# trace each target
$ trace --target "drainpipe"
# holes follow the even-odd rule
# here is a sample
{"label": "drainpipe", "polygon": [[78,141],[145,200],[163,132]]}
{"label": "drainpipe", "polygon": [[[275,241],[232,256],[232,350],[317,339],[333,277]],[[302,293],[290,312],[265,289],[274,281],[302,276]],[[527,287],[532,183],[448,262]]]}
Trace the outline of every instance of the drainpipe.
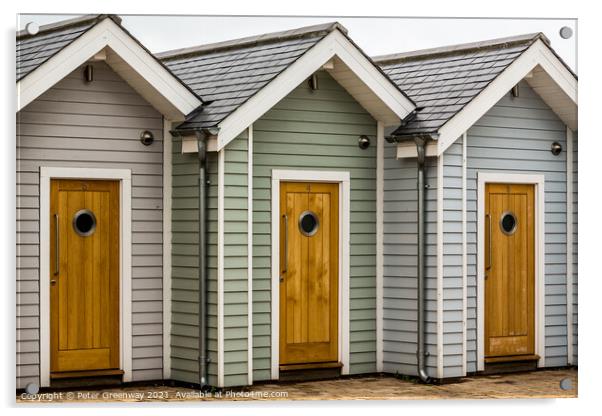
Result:
{"label": "drainpipe", "polygon": [[199,382],[201,390],[207,386],[208,367],[207,344],[207,266],[206,246],[206,206],[207,184],[206,172],[207,156],[207,139],[205,134],[201,132],[197,132],[198,146],[199,170],[199,231],[199,336]]}
{"label": "drainpipe", "polygon": [[422,382],[429,383],[433,380],[427,374],[425,360],[425,309],[425,245],[425,182],[424,178],[425,164],[425,152],[426,138],[422,137],[414,137],[417,151],[417,181],[418,199],[417,203],[418,227],[418,246],[417,287],[418,296],[417,303],[417,373]]}

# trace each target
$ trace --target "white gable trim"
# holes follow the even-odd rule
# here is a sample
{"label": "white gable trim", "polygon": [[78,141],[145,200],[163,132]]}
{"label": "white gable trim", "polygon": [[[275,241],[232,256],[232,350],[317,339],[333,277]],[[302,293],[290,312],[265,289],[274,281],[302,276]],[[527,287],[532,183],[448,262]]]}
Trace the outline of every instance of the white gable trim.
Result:
{"label": "white gable trim", "polygon": [[[538,65],[551,77],[572,102],[577,108],[577,80],[544,43],[539,39],[517,59],[456,115],[440,128],[439,133],[437,154],[440,155],[504,96],[510,89],[524,78]],[[574,123],[564,120],[572,129],[576,129],[576,119]]]}
{"label": "white gable trim", "polygon": [[107,47],[114,53],[108,53],[107,63],[112,66],[121,64],[121,68],[113,68],[131,84],[135,78],[137,82],[132,87],[168,118],[175,121],[183,120],[186,115],[201,105],[201,101],[128,34],[111,19],[107,18],[97,24],[17,83],[17,112],[22,109],[82,64]]}
{"label": "white gable trim", "polygon": [[347,66],[357,77],[390,110],[391,118],[395,118],[395,122],[390,122],[385,125],[399,124],[400,120],[406,117],[415,107],[409,99],[403,95],[391,81],[384,75],[341,33],[335,30],[320,41],[267,85],[231,114],[219,124],[219,130],[217,147],[218,151],[225,146],[287,95],[302,82],[325,64],[331,61],[335,56]]}

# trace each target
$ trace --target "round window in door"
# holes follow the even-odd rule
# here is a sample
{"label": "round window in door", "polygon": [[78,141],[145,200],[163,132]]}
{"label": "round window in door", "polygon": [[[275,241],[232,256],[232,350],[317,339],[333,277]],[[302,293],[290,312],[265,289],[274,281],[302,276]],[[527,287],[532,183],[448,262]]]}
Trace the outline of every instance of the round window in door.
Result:
{"label": "round window in door", "polygon": [[518,222],[516,217],[514,213],[509,211],[505,211],[502,215],[500,219],[500,227],[503,233],[507,235],[511,235],[515,233],[517,228],[517,224]]}
{"label": "round window in door", "polygon": [[93,234],[96,228],[96,218],[93,212],[87,209],[83,209],[76,212],[73,218],[73,227],[76,233],[84,238]]}
{"label": "round window in door", "polygon": [[305,211],[300,214],[299,220],[299,226],[300,232],[304,235],[308,237],[315,235],[318,229],[319,225],[319,220],[317,216],[314,212],[310,211]]}

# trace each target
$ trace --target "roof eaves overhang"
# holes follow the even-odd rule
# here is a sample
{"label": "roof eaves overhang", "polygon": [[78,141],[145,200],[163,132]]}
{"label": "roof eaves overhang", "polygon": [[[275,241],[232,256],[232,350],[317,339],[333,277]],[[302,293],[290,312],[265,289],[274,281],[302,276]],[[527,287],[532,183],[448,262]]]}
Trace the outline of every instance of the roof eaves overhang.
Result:
{"label": "roof eaves overhang", "polygon": [[456,114],[445,122],[437,131],[438,135],[437,155],[441,155],[450,146],[501,99],[508,92],[523,79],[533,73],[536,68],[541,68],[554,82],[557,87],[557,99],[562,102],[562,106],[570,108],[566,111],[559,112],[552,100],[550,91],[545,88],[538,89],[533,80],[527,77],[527,81],[531,86],[571,130],[577,130],[577,77],[563,61],[559,59],[557,55],[545,41],[538,37],[522,54],[494,79],[478,94]]}
{"label": "roof eaves overhang", "polygon": [[141,95],[166,117],[174,121],[184,120],[185,116],[199,107],[203,102],[194,92],[170,71],[144,47],[110,15],[99,15],[97,23],[35,69],[17,82],[17,111],[19,111],[82,64],[105,49],[107,63]]}
{"label": "roof eaves overhang", "polygon": [[[353,74],[377,99],[373,101],[375,105],[380,105],[380,109],[386,108],[389,114],[384,125],[394,125],[398,123],[416,108],[415,104],[395,85],[377,65],[354,44],[350,41],[345,32],[340,30],[335,26],[333,30],[309,49],[275,78],[219,123],[218,150],[224,147],[245,129],[258,119],[308,77],[334,58],[338,59],[350,70],[342,69],[348,74]],[[337,71],[335,62],[334,69],[325,68],[367,111],[373,113],[366,106],[367,101],[358,98],[361,94],[350,91],[350,86]],[[382,121],[377,115],[375,119]]]}

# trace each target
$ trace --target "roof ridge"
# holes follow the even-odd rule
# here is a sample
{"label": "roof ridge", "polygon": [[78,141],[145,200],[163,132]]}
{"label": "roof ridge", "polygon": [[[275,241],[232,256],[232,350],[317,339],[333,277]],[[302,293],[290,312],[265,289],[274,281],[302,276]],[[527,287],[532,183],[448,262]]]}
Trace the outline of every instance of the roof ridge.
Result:
{"label": "roof ridge", "polygon": [[55,22],[40,26],[39,31],[34,35],[29,34],[26,29],[18,31],[16,35],[17,40],[23,39],[57,31],[69,27],[82,25],[95,20],[99,21],[109,17],[118,24],[121,24],[121,17],[113,14],[89,14]]}
{"label": "roof ridge", "polygon": [[348,31],[343,25],[335,21],[292,29],[264,34],[256,35],[223,41],[189,47],[170,50],[157,53],[154,55],[159,59],[167,59],[189,55],[197,55],[226,50],[240,48],[246,46],[254,46],[262,44],[267,44],[289,39],[295,39],[305,37],[314,37],[322,34],[326,34],[335,30],[339,30],[346,35]]}
{"label": "roof ridge", "polygon": [[374,62],[380,65],[406,60],[418,60],[424,58],[431,58],[434,56],[441,56],[452,55],[461,52],[489,49],[493,49],[497,47],[501,47],[506,48],[513,45],[523,43],[533,43],[537,40],[540,39],[550,47],[551,43],[547,37],[541,32],[499,38],[481,41],[430,48],[405,52],[378,56],[372,58]]}

